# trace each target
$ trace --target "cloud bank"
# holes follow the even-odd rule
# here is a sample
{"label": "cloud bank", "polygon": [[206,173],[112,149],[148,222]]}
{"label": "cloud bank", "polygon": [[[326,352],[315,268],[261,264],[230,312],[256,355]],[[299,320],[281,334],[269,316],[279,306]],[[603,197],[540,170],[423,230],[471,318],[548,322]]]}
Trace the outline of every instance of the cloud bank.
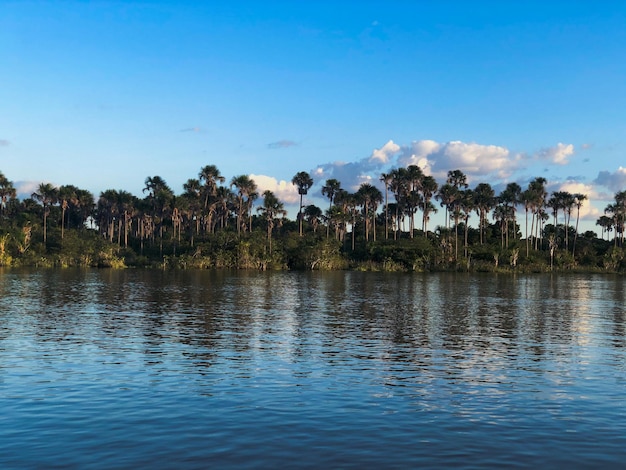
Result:
{"label": "cloud bank", "polygon": [[565,165],[574,151],[574,145],[559,143],[553,147],[543,149],[531,155],[513,152],[506,147],[495,145],[487,145],[471,142],[453,141],[442,143],[431,140],[414,141],[407,145],[400,145],[389,139],[382,147],[373,149],[370,155],[355,162],[332,162],[320,164],[310,172],[317,182],[332,178],[338,179],[347,190],[355,190],[363,181],[377,181],[381,173],[393,168],[417,165],[428,175],[432,175],[441,183],[446,177],[448,171],[459,169],[467,175],[469,183],[480,180],[509,180],[514,173],[539,160],[550,162],[557,165]]}

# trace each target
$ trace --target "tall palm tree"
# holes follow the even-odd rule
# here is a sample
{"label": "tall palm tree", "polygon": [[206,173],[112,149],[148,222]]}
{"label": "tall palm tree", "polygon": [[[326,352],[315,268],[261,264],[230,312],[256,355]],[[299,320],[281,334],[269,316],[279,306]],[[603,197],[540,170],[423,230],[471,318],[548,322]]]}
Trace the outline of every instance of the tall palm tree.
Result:
{"label": "tall palm tree", "polygon": [[36,192],[32,193],[31,197],[32,199],[41,203],[43,207],[43,239],[44,245],[47,241],[47,218],[50,212],[50,206],[56,203],[58,199],[58,192],[56,187],[49,183],[40,183]]}
{"label": "tall palm tree", "polygon": [[565,246],[566,250],[569,250],[569,238],[571,215],[573,208],[576,204],[575,196],[571,193],[563,190],[562,204],[562,208],[564,212],[565,220]]}
{"label": "tall palm tree", "polygon": [[190,178],[183,185],[184,192],[182,196],[183,198],[187,199],[187,203],[189,212],[189,218],[190,244],[193,248],[194,244],[194,225],[195,227],[195,234],[199,236],[201,219],[200,214],[202,209],[201,196],[202,186],[199,180],[200,179]]}
{"label": "tall palm tree", "polygon": [[381,182],[383,182],[385,190],[385,239],[388,239],[388,229],[389,213],[388,208],[389,210],[388,196],[390,185],[393,179],[393,175],[390,171],[390,173],[382,173],[379,178]]}
{"label": "tall palm tree", "polygon": [[124,230],[124,246],[127,247],[128,243],[129,233],[131,229],[132,219],[136,212],[137,198],[129,192],[124,190],[121,190],[117,192],[118,224],[118,245],[121,245],[121,238],[122,226]]}
{"label": "tall palm tree", "polygon": [[111,242],[113,241],[115,225],[114,221],[115,221],[119,213],[118,204],[118,194],[117,190],[110,189],[101,192],[97,203],[97,213],[99,232]]}
{"label": "tall palm tree", "polygon": [[449,183],[444,183],[439,189],[435,197],[440,201],[440,206],[445,208],[445,228],[449,230],[449,216],[452,211],[452,206],[454,202],[458,196],[458,189]]}
{"label": "tall palm tree", "polygon": [[[527,257],[529,253],[529,242],[532,237],[534,241],[535,249],[538,248],[539,234],[540,232],[539,227],[541,223],[542,214],[544,210],[547,194],[545,187],[547,180],[542,177],[537,177],[529,183],[527,190],[522,194],[522,198],[526,212],[526,229]],[[528,212],[531,212],[531,226],[530,233],[528,233]]]}
{"label": "tall palm tree", "polygon": [[[325,185],[320,189],[323,196],[329,197],[329,211],[331,211],[335,198],[337,194],[341,189],[341,183],[336,179],[333,178],[326,180]],[[329,236],[329,231],[330,223],[327,226],[327,239]]]}
{"label": "tall palm tree", "polygon": [[508,222],[513,219],[513,208],[502,201],[494,208],[493,214],[494,220],[499,223],[500,230],[501,234],[501,249],[508,245]]}
{"label": "tall palm tree", "polygon": [[476,212],[479,216],[479,232],[480,244],[482,245],[484,241],[484,234],[488,212],[495,206],[495,193],[490,184],[486,183],[479,183],[473,191],[474,204]]}
{"label": "tall palm tree", "polygon": [[602,231],[602,239],[604,239],[604,234],[606,231],[607,235],[607,242],[610,238],[608,236],[612,230],[613,228],[613,222],[612,218],[611,218],[606,215],[603,215],[597,219],[596,224],[597,225],[601,227]]}
{"label": "tall palm tree", "polygon": [[517,230],[516,215],[517,205],[520,204],[522,191],[520,186],[517,182],[512,182],[507,184],[506,188],[502,192],[499,197],[500,202],[507,208],[504,212],[508,216],[504,219],[505,229],[506,246],[508,247],[509,232],[508,225],[508,221],[512,219],[513,233],[514,240],[517,236]]}
{"label": "tall palm tree", "polygon": [[422,227],[424,236],[427,237],[427,225],[430,217],[430,213],[438,211],[431,202],[431,200],[436,194],[438,187],[436,180],[431,176],[424,176],[421,186],[422,196],[422,202],[421,209],[423,214]]}
{"label": "tall palm tree", "polygon": [[58,200],[60,204],[61,208],[61,239],[64,240],[64,233],[66,213],[70,205],[70,201],[75,201],[77,196],[76,193],[77,187],[70,185],[63,185],[58,188]]}
{"label": "tall palm tree", "polygon": [[256,191],[257,187],[255,182],[247,175],[239,175],[231,179],[230,186],[236,188],[237,192],[237,221],[238,235],[240,235],[242,226],[243,226],[245,232],[244,215],[248,215],[248,212],[251,208],[250,200],[257,195]]}
{"label": "tall palm tree", "polygon": [[423,201],[422,192],[421,194],[424,175],[422,169],[416,165],[409,165],[407,168],[407,172],[406,176],[409,184],[409,192],[406,199],[410,217],[410,238],[414,238],[415,214]]}
{"label": "tall palm tree", "polygon": [[358,209],[359,203],[358,199],[356,195],[352,193],[349,193],[343,196],[343,202],[345,205],[345,212],[349,217],[351,224],[352,228],[351,233],[351,237],[352,251],[356,250],[355,249],[355,245],[356,223],[359,213]]}
{"label": "tall palm tree", "polygon": [[234,196],[230,188],[224,186],[220,186],[217,188],[216,201],[216,212],[217,218],[220,222],[220,228],[223,229],[228,226],[228,222],[230,217],[232,213],[232,209],[234,206]]}
{"label": "tall palm tree", "polygon": [[394,234],[394,240],[397,240],[398,236],[398,232],[400,229],[400,215],[404,219],[404,209],[407,204],[407,199],[410,192],[410,188],[408,176],[408,172],[406,168],[398,168],[391,171],[391,181],[389,187],[396,201],[395,212],[395,217],[397,225]]}
{"label": "tall palm tree", "polygon": [[169,212],[172,208],[172,204],[174,197],[174,193],[163,179],[159,176],[147,177],[145,181],[145,186],[142,192],[148,192],[146,199],[152,210],[152,219],[155,224],[155,228],[158,228],[159,234],[159,241],[160,253],[162,256],[164,227],[166,218]]}
{"label": "tall palm tree", "polygon": [[210,232],[212,227],[212,221],[216,206],[216,199],[218,184],[222,183],[226,180],[221,174],[218,168],[214,165],[206,165],[199,171],[199,181],[201,184],[200,192],[202,193],[204,202],[203,205],[204,214],[207,219],[207,225]]}
{"label": "tall palm tree", "polygon": [[580,214],[580,210],[584,202],[584,201],[588,199],[587,195],[579,193],[574,194],[575,205],[577,209],[576,222],[572,254],[573,257],[575,254],[576,243],[578,235],[578,229]]}
{"label": "tall palm tree", "polygon": [[266,221],[267,227],[267,235],[269,247],[269,253],[272,254],[272,232],[275,225],[275,221],[279,217],[283,218],[288,214],[283,205],[271,190],[266,190],[263,194],[263,204],[257,208],[257,211],[261,213]]}
{"label": "tall palm tree", "polygon": [[461,170],[458,169],[454,170],[450,170],[447,174],[447,178],[446,182],[451,185],[458,189],[463,188],[465,189],[468,188],[467,177]]}
{"label": "tall palm tree", "polygon": [[300,236],[304,235],[303,234],[302,214],[303,202],[303,196],[307,194],[309,189],[312,187],[313,183],[311,176],[307,172],[301,171],[296,174],[292,179],[291,183],[298,188],[298,193],[300,196],[299,219],[299,226]]}
{"label": "tall palm tree", "polygon": [[373,239],[376,240],[376,230],[375,226],[376,212],[379,203],[381,203],[383,199],[382,194],[376,187],[369,183],[364,183],[363,182],[356,193],[357,202],[358,200],[363,207],[365,227],[365,237],[366,241],[369,241],[369,236],[370,218],[373,218]]}
{"label": "tall palm tree", "polygon": [[86,222],[90,219],[93,223],[94,218],[94,214],[95,204],[94,195],[90,191],[79,188],[76,192],[76,211],[77,217],[79,221],[79,228],[84,230]]}
{"label": "tall palm tree", "polygon": [[461,204],[465,197],[463,190],[468,188],[467,177],[460,169],[448,171],[447,175],[446,184],[450,185],[455,189],[452,193],[451,216],[453,217],[455,225],[455,260],[458,259],[458,227],[460,218],[462,213]]}
{"label": "tall palm tree", "polygon": [[315,234],[322,219],[323,215],[322,210],[318,207],[314,205],[307,205],[304,209],[303,216],[312,227]]}
{"label": "tall palm tree", "polygon": [[467,259],[468,255],[468,236],[469,224],[468,222],[472,212],[476,207],[475,202],[475,198],[473,190],[469,189],[464,189],[461,193],[459,200],[459,208],[460,212],[463,217],[464,221],[464,255]]}

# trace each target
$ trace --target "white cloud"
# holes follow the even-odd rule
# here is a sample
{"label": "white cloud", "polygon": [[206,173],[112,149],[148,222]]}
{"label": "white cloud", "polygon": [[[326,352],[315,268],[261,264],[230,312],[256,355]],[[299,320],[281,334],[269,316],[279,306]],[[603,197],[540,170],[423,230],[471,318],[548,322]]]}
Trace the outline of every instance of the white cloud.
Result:
{"label": "white cloud", "polygon": [[[597,192],[592,185],[574,181],[567,181],[565,182],[555,186],[557,187],[552,191],[565,191],[574,194],[583,194],[587,196],[587,200],[583,201],[580,211],[580,220],[588,220],[595,221],[602,215],[602,211],[592,205],[591,200],[603,199],[603,196]],[[572,213],[572,219],[574,219],[576,215],[576,207]]]}
{"label": "white cloud", "polygon": [[620,166],[615,172],[611,173],[608,171],[601,171],[593,182],[600,185],[604,186],[609,189],[615,192],[622,191],[626,189],[626,168]]}
{"label": "white cloud", "polygon": [[379,149],[374,149],[369,159],[370,162],[378,162],[382,164],[386,164],[390,162],[391,158],[400,151],[401,147],[393,142],[392,140],[389,140],[384,146]]}
{"label": "white cloud", "polygon": [[0,146],[9,146],[10,144],[10,142],[8,140],[4,139],[0,139]]}
{"label": "white cloud", "polygon": [[260,175],[250,174],[249,177],[256,183],[258,191],[260,195],[266,190],[271,190],[283,203],[291,204],[299,202],[299,197],[297,189],[293,183],[282,180],[277,180],[276,178],[264,175]]}
{"label": "white cloud", "polygon": [[400,146],[391,140],[380,148],[374,150],[370,156],[355,162],[338,162],[322,164],[311,172],[318,182],[330,178],[337,178],[346,190],[353,191],[365,180],[377,184],[380,173],[394,167],[413,165],[419,166],[425,174],[433,176],[441,181],[446,177],[449,170],[459,169],[465,173],[470,181],[475,177],[484,177],[490,175],[500,178],[509,178],[526,157],[521,154],[513,154],[505,147],[457,141],[442,143],[431,140],[415,141],[408,145]]}
{"label": "white cloud", "polygon": [[398,162],[404,166],[412,164],[420,166],[426,174],[431,174],[440,179],[444,178],[449,170],[459,169],[465,173],[470,180],[474,176],[482,176],[494,174],[501,178],[509,177],[516,168],[518,168],[522,155],[512,155],[510,151],[504,147],[493,145],[486,145],[453,141],[441,144],[431,140],[415,141],[409,146],[403,148],[403,153]]}
{"label": "white cloud", "polygon": [[565,165],[569,163],[568,157],[574,154],[574,146],[571,144],[567,144],[559,143],[554,147],[544,148],[537,153],[538,158],[542,160],[547,160],[555,164],[561,165]]}

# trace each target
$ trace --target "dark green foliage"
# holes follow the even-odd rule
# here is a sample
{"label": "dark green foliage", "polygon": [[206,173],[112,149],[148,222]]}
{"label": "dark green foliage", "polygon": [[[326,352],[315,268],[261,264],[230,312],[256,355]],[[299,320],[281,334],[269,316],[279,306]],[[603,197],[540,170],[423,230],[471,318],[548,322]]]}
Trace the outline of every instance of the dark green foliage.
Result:
{"label": "dark green foliage", "polygon": [[[194,269],[315,270],[357,269],[362,270],[409,271],[439,270],[516,272],[575,271],[580,270],[626,272],[626,256],[623,246],[626,192],[616,193],[615,203],[608,206],[598,224],[602,229],[602,239],[593,232],[577,233],[579,209],[586,196],[559,192],[547,195],[545,178],[535,178],[525,191],[511,183],[499,197],[485,182],[469,188],[464,174],[458,170],[449,172],[445,184],[440,185],[415,166],[397,169],[381,176],[384,194],[373,183],[364,183],[354,194],[342,189],[339,181],[330,179],[320,188],[328,200],[327,211],[302,201],[315,184],[308,173],[298,172],[292,182],[299,192],[299,219],[287,219],[283,204],[270,190],[259,195],[256,184],[247,174],[232,178],[229,187],[215,165],[208,165],[183,185],[184,192],[178,196],[160,176],[147,177],[141,199],[123,190],[106,190],[95,199],[89,192],[68,184],[58,188],[42,183],[29,199],[17,200],[11,183],[0,172],[0,266],[23,266],[148,267],[166,269]],[[445,226],[428,227],[430,215],[438,210],[445,211]]]}

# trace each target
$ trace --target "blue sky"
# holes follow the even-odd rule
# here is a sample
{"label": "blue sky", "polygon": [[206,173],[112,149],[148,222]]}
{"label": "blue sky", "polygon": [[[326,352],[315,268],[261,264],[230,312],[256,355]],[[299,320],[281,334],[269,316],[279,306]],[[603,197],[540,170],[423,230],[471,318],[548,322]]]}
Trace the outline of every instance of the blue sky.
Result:
{"label": "blue sky", "polygon": [[497,1],[191,2],[180,1],[0,2],[0,170],[26,194],[40,181],[76,185],[98,194],[105,189],[126,189],[140,196],[146,176],[161,175],[178,194],[184,182],[207,164],[215,164],[227,179],[240,174],[251,174],[261,189],[273,189],[287,204],[298,200],[290,181],[297,171],[310,171],[317,183],[306,201],[327,207],[318,190],[328,177],[338,178],[348,190],[367,180],[377,184],[379,175],[390,168],[415,163],[442,182],[448,170],[460,169],[468,175],[470,186],[487,181],[499,192],[506,183],[516,181],[524,187],[536,175],[549,179],[548,189],[587,193],[592,199],[583,212],[590,229],[616,191],[626,189],[626,2]]}

